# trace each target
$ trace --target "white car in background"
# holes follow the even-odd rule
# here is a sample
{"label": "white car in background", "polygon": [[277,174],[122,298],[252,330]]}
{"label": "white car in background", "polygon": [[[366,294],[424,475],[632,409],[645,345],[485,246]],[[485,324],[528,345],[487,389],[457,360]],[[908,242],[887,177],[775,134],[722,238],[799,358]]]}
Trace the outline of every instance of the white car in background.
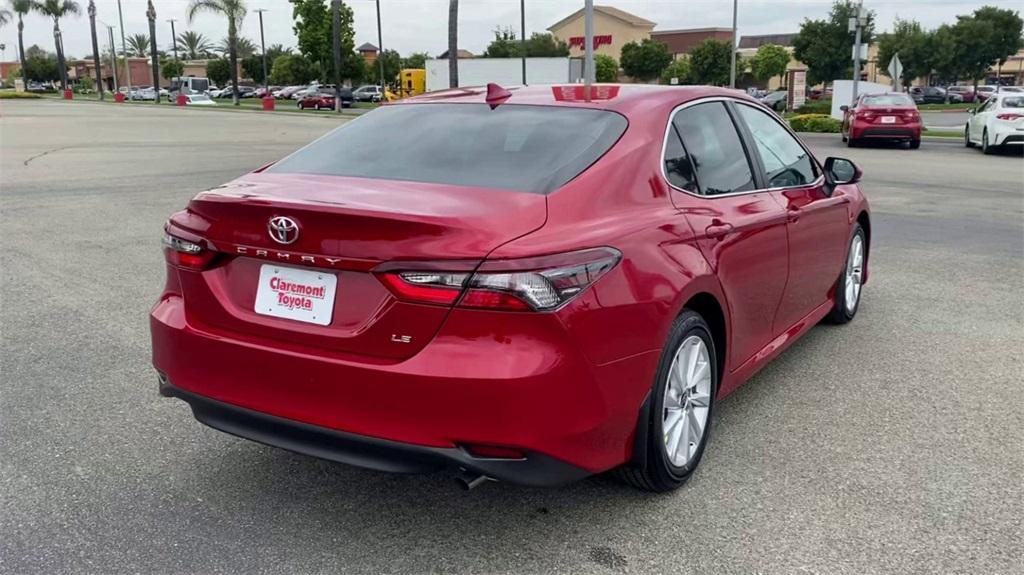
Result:
{"label": "white car in background", "polygon": [[195,93],[191,94],[186,94],[186,106],[217,106],[216,102],[207,95],[200,93]]}
{"label": "white car in background", "polygon": [[993,95],[977,108],[971,111],[965,131],[965,145],[969,147],[980,146],[983,153],[990,154],[1003,146],[1024,146],[1024,93],[1010,92],[1000,92]]}

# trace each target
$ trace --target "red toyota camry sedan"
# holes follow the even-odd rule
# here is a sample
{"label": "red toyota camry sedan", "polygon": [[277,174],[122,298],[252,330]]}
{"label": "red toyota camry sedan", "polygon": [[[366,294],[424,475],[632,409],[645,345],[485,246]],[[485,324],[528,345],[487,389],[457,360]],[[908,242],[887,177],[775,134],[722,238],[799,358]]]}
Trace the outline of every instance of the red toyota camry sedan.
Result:
{"label": "red toyota camry sedan", "polygon": [[694,472],[707,445],[716,404],[821,320],[845,324],[856,315],[867,274],[871,229],[868,203],[857,185],[862,172],[847,159],[818,160],[773,112],[744,94],[710,87],[599,86],[491,87],[431,93],[367,113],[279,161],[198,195],[165,227],[166,285],[150,316],[153,356],[162,394],[187,401],[199,422],[240,437],[338,462],[394,472],[452,471],[469,487],[490,479],[529,485],[556,485],[611,470],[642,490],[665,491],[679,486]]}
{"label": "red toyota camry sedan", "polygon": [[868,140],[885,140],[906,142],[909,148],[916,149],[920,147],[922,127],[921,117],[916,105],[910,96],[904,93],[862,94],[852,108],[845,105],[841,107],[844,114],[841,130],[843,140],[850,148]]}

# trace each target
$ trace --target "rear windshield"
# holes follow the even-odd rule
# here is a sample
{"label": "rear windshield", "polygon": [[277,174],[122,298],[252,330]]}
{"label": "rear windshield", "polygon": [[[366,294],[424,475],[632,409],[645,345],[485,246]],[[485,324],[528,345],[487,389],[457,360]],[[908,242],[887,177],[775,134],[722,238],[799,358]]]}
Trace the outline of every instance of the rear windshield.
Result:
{"label": "rear windshield", "polygon": [[519,105],[502,105],[492,110],[487,104],[438,104],[387,105],[346,124],[269,168],[267,172],[322,174],[504,189],[546,194],[560,187],[577,176],[611,148],[628,126],[626,119],[617,113],[601,110]]}
{"label": "rear windshield", "polygon": [[1005,97],[1002,101],[1002,108],[1024,108],[1024,97]]}
{"label": "rear windshield", "polygon": [[914,105],[912,100],[907,96],[903,94],[884,94],[882,95],[873,95],[864,97],[863,102],[865,105],[874,106],[910,106]]}

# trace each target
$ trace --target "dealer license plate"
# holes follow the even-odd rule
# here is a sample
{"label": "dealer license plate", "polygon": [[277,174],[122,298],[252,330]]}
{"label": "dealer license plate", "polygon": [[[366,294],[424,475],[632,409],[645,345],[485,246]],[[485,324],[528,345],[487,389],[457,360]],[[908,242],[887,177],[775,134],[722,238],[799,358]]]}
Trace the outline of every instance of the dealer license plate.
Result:
{"label": "dealer license plate", "polygon": [[327,326],[331,322],[337,281],[337,275],[328,272],[304,270],[295,268],[272,265],[262,265],[260,269],[259,283],[257,289],[254,311],[259,314]]}

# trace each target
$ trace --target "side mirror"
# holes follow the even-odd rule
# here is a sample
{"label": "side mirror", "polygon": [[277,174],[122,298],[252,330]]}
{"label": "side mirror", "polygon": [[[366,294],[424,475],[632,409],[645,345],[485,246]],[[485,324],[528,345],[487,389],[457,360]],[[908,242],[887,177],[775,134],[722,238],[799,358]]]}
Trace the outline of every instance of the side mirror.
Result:
{"label": "side mirror", "polygon": [[842,158],[830,157],[826,159],[824,166],[824,172],[826,183],[829,193],[838,185],[858,183],[861,179],[864,172],[850,160]]}
{"label": "side mirror", "polygon": [[850,109],[848,105],[841,105],[840,108],[841,111],[846,112]]}

